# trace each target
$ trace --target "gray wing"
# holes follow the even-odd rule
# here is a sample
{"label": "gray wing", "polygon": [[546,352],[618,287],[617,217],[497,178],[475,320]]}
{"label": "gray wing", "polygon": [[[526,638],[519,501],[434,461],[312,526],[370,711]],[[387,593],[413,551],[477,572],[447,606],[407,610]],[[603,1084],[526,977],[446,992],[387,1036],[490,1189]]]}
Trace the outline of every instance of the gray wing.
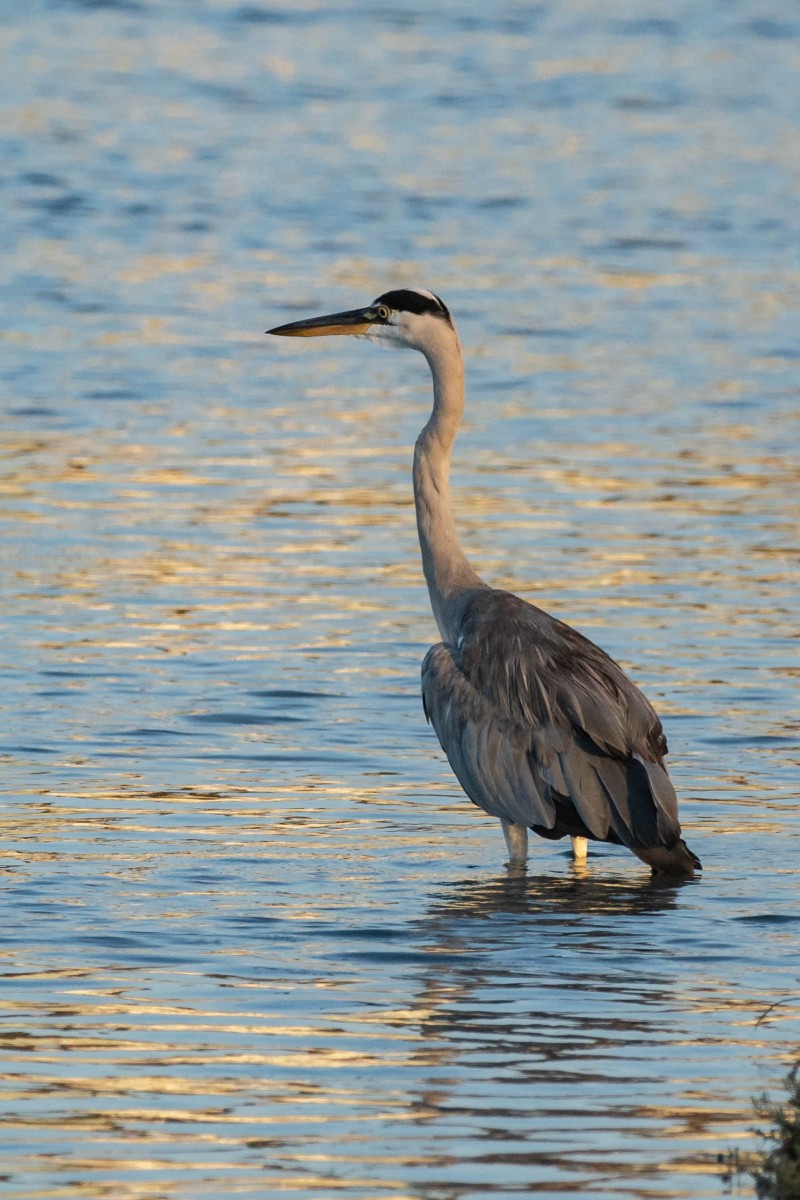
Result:
{"label": "gray wing", "polygon": [[676,796],[662,761],[667,747],[660,721],[648,701],[609,656],[573,629],[510,593],[487,589],[474,592],[463,608],[455,645],[440,644],[430,648],[422,667],[423,705],[452,767],[467,795],[486,812],[533,828],[545,837],[580,836],[624,843],[637,853],[646,848],[672,848],[680,839]]}
{"label": "gray wing", "polygon": [[530,739],[525,731],[504,720],[490,700],[476,689],[460,667],[457,654],[452,647],[440,643],[430,649],[422,665],[422,691],[425,714],[433,726],[456,776],[470,799],[489,814],[524,825],[553,829],[556,815],[548,785],[531,771],[528,756]]}

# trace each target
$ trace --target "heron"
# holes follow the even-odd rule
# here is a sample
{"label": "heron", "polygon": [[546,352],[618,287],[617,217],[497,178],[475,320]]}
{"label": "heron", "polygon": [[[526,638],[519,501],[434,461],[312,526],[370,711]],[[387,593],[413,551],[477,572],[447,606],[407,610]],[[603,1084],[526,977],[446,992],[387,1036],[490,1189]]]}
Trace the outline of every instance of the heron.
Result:
{"label": "heron", "polygon": [[423,709],[457,778],[472,803],[500,821],[511,865],[527,862],[529,830],[546,839],[571,838],[574,860],[585,861],[589,841],[622,844],[660,876],[689,877],[702,865],[681,836],[676,794],[664,764],[667,744],[660,719],[646,697],[608,654],[572,627],[516,595],[485,583],[466,558],[457,533],[449,491],[451,455],[466,399],[464,358],[456,325],[445,303],[428,289],[403,288],[386,291],[366,307],[290,322],[266,332],[286,337],[353,336],[422,352],[432,375],[433,409],[416,442],[413,461],[413,490],[423,571],[441,640],[427,651],[421,669]]}

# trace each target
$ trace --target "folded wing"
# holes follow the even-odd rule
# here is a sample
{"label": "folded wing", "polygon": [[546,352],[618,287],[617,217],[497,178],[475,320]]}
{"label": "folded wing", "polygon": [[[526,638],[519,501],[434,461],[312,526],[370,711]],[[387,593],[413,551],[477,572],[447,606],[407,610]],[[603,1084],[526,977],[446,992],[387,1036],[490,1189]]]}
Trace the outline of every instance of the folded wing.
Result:
{"label": "folded wing", "polygon": [[430,649],[421,668],[424,709],[467,796],[488,813],[530,827],[545,837],[581,836],[624,844],[659,870],[690,869],[696,862],[681,840],[676,796],[662,761],[668,749],[660,721],[647,700],[612,659],[582,635],[516,596],[489,588],[474,591],[463,608],[455,645],[440,643]]}

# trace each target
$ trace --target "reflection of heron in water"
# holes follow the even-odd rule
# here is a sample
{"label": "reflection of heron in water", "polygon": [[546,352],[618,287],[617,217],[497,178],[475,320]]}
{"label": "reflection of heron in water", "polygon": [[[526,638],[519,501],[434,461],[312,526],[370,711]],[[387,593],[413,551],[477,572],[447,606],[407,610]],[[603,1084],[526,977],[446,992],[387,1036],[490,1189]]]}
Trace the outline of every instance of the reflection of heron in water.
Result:
{"label": "reflection of heron in water", "polygon": [[672,912],[676,907],[681,886],[691,886],[691,881],[668,879],[661,875],[631,877],[616,873],[596,874],[578,863],[568,875],[530,874],[522,864],[497,875],[487,874],[476,878],[455,880],[442,885],[430,906],[425,921],[426,929],[451,927],[463,934],[465,918],[480,922],[504,916],[537,920],[541,915],[549,920],[560,918],[563,925],[582,925],[585,917],[596,918],[597,928],[618,939],[617,918],[623,916],[650,919],[658,914]]}
{"label": "reflection of heron in water", "polygon": [[500,819],[512,862],[526,860],[528,828],[550,840],[571,835],[576,858],[585,857],[588,839],[624,844],[657,873],[686,876],[701,864],[681,838],[676,796],[663,762],[667,746],[660,721],[648,701],[608,655],[573,629],[514,595],[485,584],[469,564],[459,544],[451,509],[448,483],[451,452],[464,404],[464,367],[459,337],[447,308],[439,298],[424,290],[388,291],[366,308],[294,322],[268,331],[285,336],[358,335],[423,352],[433,376],[433,412],[416,442],[413,482],[423,568],[442,641],[430,649],[421,668],[424,709],[458,779],[473,803]]}
{"label": "reflection of heron in water", "polygon": [[[456,1121],[459,1138],[470,1139],[469,1160],[477,1175],[469,1194],[495,1194],[487,1185],[498,1162],[515,1171],[515,1194],[561,1191],[574,1196],[605,1185],[638,1195],[647,1151],[630,1160],[631,1138],[656,1137],[685,1124],[685,1095],[673,1097],[664,1077],[664,1058],[681,1057],[677,1078],[684,1080],[686,1032],[683,1004],[675,996],[675,964],[670,954],[679,924],[680,890],[694,882],[620,870],[603,873],[579,867],[565,874],[528,874],[524,867],[441,881],[406,936],[425,947],[425,955],[400,957],[401,946],[392,943],[400,967],[406,962],[418,990],[389,1016],[398,1038],[405,1036],[418,1068],[417,1095],[404,1105],[427,1129],[427,1145],[441,1146]],[[668,1156],[664,1143],[658,1140],[655,1162]]]}

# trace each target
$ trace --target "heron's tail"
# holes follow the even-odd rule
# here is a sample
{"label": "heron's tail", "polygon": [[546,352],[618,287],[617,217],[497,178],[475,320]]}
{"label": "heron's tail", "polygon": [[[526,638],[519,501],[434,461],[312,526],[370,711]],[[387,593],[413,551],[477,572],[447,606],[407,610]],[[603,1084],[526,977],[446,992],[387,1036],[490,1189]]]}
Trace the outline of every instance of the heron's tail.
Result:
{"label": "heron's tail", "polygon": [[691,875],[698,870],[702,870],[702,864],[699,859],[689,848],[683,839],[678,839],[672,847],[661,846],[655,847],[631,847],[636,855],[643,861],[650,865],[654,874],[677,877],[685,877]]}

